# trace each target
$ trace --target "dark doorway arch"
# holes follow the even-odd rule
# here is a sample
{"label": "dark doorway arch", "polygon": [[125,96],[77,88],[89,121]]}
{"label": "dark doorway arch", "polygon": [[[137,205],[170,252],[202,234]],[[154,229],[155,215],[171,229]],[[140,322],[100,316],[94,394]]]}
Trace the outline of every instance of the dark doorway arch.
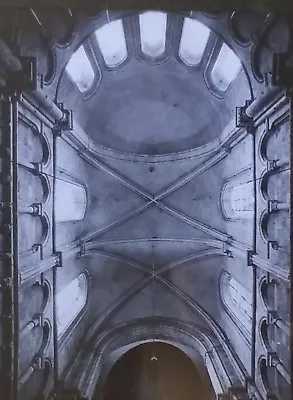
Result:
{"label": "dark doorway arch", "polygon": [[100,393],[100,397],[97,392],[94,400],[112,400],[120,398],[131,400],[180,400],[178,399],[193,400],[197,399],[204,400],[211,399],[211,395],[208,388],[201,379],[199,373],[191,360],[180,350],[171,345],[165,343],[158,342],[142,344],[130,350],[121,357],[112,368],[104,385]]}

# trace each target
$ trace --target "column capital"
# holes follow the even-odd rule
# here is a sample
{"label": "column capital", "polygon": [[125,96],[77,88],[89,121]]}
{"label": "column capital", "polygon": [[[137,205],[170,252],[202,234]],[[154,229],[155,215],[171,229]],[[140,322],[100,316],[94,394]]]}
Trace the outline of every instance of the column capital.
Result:
{"label": "column capital", "polygon": [[267,320],[268,324],[274,324],[277,320],[281,319],[278,316],[276,311],[274,310],[268,310],[267,316]]}
{"label": "column capital", "polygon": [[236,107],[236,127],[243,128],[245,128],[246,129],[248,133],[252,133],[254,129],[253,122],[253,117],[248,116],[246,112],[247,109],[251,102],[252,101],[248,100],[246,102],[245,100],[245,105],[241,107]]}
{"label": "column capital", "polygon": [[268,212],[270,213],[277,212],[278,210],[278,206],[279,202],[276,200],[268,200]]}
{"label": "column capital", "polygon": [[276,365],[280,363],[280,361],[276,352],[268,352],[267,355],[267,366],[272,367],[276,367]]}
{"label": "column capital", "polygon": [[56,123],[53,129],[55,133],[58,137],[62,135],[62,131],[72,131],[73,129],[73,114],[72,110],[69,110],[65,108],[63,103],[56,103],[56,105],[60,110],[62,112],[63,116],[60,120],[56,121]]}
{"label": "column capital", "polygon": [[63,265],[63,259],[62,252],[56,252],[55,254],[56,264],[54,264],[58,267],[62,267]]}
{"label": "column capital", "polygon": [[252,266],[253,264],[253,251],[251,250],[247,250],[247,266]]}
{"label": "column capital", "polygon": [[30,206],[34,209],[33,210],[32,214],[36,216],[41,216],[42,214],[42,204],[40,203],[34,203]]}

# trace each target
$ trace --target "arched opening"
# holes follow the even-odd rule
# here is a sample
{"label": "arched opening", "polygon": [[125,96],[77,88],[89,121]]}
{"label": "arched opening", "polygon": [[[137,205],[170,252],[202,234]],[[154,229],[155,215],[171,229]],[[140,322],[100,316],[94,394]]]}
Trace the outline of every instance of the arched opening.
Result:
{"label": "arched opening", "polygon": [[[150,154],[154,155],[171,154],[197,148],[213,141],[218,138],[222,130],[234,117],[234,106],[243,104],[251,98],[250,82],[244,65],[229,44],[210,27],[196,17],[159,11],[147,11],[130,14],[118,15],[107,12],[97,24],[97,28],[87,34],[77,51],[83,47],[85,51],[79,62],[84,61],[88,67],[92,64],[95,75],[102,75],[98,86],[93,84],[94,79],[89,80],[92,87],[85,102],[77,86],[78,76],[75,83],[68,81],[66,74],[61,74],[57,90],[58,101],[63,101],[63,93],[68,93],[68,86],[72,87],[71,97],[72,107],[76,119],[96,144],[110,151],[141,155]],[[74,61],[75,52],[68,64]]]}
{"label": "arched opening", "polygon": [[57,178],[55,182],[55,221],[59,223],[60,222],[68,222],[79,221],[83,219],[85,215],[87,204],[86,189],[82,186],[74,182],[67,181],[63,179]]}
{"label": "arched opening", "polygon": [[127,49],[124,32],[122,20],[117,20],[105,25],[96,31],[95,34],[98,44],[100,50],[102,54],[104,61],[107,66],[111,68],[115,67],[119,65],[125,61],[127,57]]}
{"label": "arched opening", "polygon": [[229,315],[235,323],[236,323],[240,330],[244,329],[247,334],[251,333],[252,323],[252,293],[248,290],[240,283],[227,272],[228,271],[223,271],[221,276],[220,285],[220,289],[221,299],[226,310]]}
{"label": "arched opening", "polygon": [[[109,400],[120,398],[140,400],[149,399],[160,400],[164,399],[173,400],[181,399],[188,400],[194,399],[207,400],[212,398],[207,392],[205,384],[201,379],[200,375],[192,361],[180,350],[166,343],[157,342],[142,344],[130,350],[121,357],[112,368],[102,390],[102,399]],[[97,394],[93,399],[98,399]]]}
{"label": "arched opening", "polygon": [[62,335],[76,318],[79,316],[86,304],[88,292],[88,284],[86,275],[83,273],[76,278],[70,282],[57,294],[56,299],[57,319],[57,323],[58,337],[61,337]]}

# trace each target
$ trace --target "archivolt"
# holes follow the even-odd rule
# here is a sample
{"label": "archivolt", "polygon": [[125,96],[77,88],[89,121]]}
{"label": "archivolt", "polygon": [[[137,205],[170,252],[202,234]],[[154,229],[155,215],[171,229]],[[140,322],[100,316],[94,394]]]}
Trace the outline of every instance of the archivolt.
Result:
{"label": "archivolt", "polygon": [[[67,385],[71,385],[79,388],[82,393],[90,398],[101,375],[102,362],[107,355],[118,348],[145,340],[150,340],[150,325],[152,326],[154,339],[164,341],[171,340],[180,345],[184,345],[199,353],[205,363],[214,386],[217,391],[225,390],[230,386],[244,384],[245,378],[244,374],[240,377],[239,372],[235,367],[236,358],[231,362],[230,354],[227,354],[224,343],[218,340],[214,334],[209,329],[193,324],[189,324],[176,319],[159,317],[154,318],[146,318],[135,320],[130,323],[124,323],[111,329],[106,330],[92,341],[92,346],[84,346],[83,349],[76,358],[72,367],[68,372],[66,378]],[[75,367],[79,366],[87,360],[82,373],[76,380]],[[83,354],[85,350],[88,354]],[[90,347],[90,356],[88,353]],[[207,361],[207,354],[209,357]]]}

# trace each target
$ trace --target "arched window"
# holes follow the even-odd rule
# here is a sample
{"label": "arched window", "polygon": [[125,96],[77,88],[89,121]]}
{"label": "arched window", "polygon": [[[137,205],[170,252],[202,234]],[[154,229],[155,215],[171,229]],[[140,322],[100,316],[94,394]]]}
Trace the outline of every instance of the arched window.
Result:
{"label": "arched window", "polygon": [[167,16],[165,13],[156,11],[150,11],[144,13],[139,16],[140,29],[141,49],[143,53],[150,57],[157,57],[163,54],[165,49],[166,39]]}
{"label": "arched window", "polygon": [[70,282],[57,294],[56,299],[57,320],[57,324],[58,338],[62,335],[70,325],[83,309],[86,303],[87,299],[88,285],[86,275],[83,273],[76,278]]}
{"label": "arched window", "polygon": [[186,65],[191,66],[195,66],[199,64],[202,58],[210,34],[210,30],[204,25],[198,21],[189,18],[185,18],[184,20],[181,38],[179,48],[179,56]]}
{"label": "arched window", "polygon": [[81,220],[83,219],[86,211],[87,201],[86,192],[83,186],[72,182],[66,181],[57,177],[55,183],[55,222],[71,222]]}
{"label": "arched window", "polygon": [[221,193],[221,205],[223,213],[226,219],[246,220],[251,219],[253,215],[254,205],[254,189],[252,181],[246,182],[237,181],[234,179],[232,179],[223,186]]}
{"label": "arched window", "polygon": [[232,319],[236,322],[237,326],[243,326],[249,334],[251,330],[252,324],[252,293],[236,280],[225,270],[222,274],[220,282],[220,287],[221,299],[228,312]]}
{"label": "arched window", "polygon": [[103,26],[95,31],[95,35],[101,52],[104,59],[105,63],[108,67],[115,67],[121,64],[127,57],[127,49],[124,30],[122,20],[113,21]]}
{"label": "arched window", "polygon": [[83,93],[89,90],[94,82],[95,74],[87,55],[85,51],[83,46],[80,46],[73,54],[70,59],[66,67],[66,71],[69,76],[73,82],[77,85],[78,89]]}
{"label": "arched window", "polygon": [[242,67],[241,61],[233,51],[225,44],[223,44],[211,72],[211,78],[215,87],[221,91],[226,91],[231,83],[238,75]]}

